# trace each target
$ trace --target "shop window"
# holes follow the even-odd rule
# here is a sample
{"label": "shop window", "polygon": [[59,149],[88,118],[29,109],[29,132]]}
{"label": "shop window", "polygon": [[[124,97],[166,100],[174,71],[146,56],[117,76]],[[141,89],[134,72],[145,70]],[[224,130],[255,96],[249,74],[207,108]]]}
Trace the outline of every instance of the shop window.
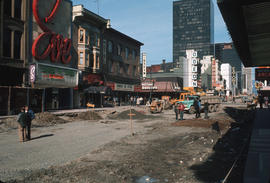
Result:
{"label": "shop window", "polygon": [[11,17],[11,0],[4,0],[4,15]]}
{"label": "shop window", "polygon": [[14,34],[14,58],[16,59],[20,59],[21,57],[21,43],[22,33],[18,31],[15,31]]}
{"label": "shop window", "polygon": [[22,0],[15,0],[14,3],[15,3],[14,8],[14,17],[20,19],[21,19],[21,12]]}
{"label": "shop window", "polygon": [[83,53],[84,52],[80,52],[79,55],[79,64],[82,65],[83,65],[84,60]]}
{"label": "shop window", "polygon": [[4,36],[3,45],[4,45],[3,50],[3,56],[6,57],[11,57],[11,35],[12,31],[10,29],[6,29],[5,27],[4,31],[4,35],[3,38]]}
{"label": "shop window", "polygon": [[83,29],[79,29],[79,43],[84,43],[85,41],[85,31]]}
{"label": "shop window", "polygon": [[126,46],[125,51],[125,58],[128,59],[129,54],[129,50]]}
{"label": "shop window", "polygon": [[108,52],[111,53],[113,52],[113,43],[110,41],[108,41]]}

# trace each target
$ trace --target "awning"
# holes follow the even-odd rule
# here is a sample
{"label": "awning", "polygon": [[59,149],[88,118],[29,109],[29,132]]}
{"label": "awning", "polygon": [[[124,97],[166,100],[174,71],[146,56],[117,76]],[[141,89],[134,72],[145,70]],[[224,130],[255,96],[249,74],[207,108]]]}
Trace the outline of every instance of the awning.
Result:
{"label": "awning", "polygon": [[112,94],[112,89],[110,87],[104,86],[91,86],[85,89],[84,90],[85,93],[99,94],[110,95]]}

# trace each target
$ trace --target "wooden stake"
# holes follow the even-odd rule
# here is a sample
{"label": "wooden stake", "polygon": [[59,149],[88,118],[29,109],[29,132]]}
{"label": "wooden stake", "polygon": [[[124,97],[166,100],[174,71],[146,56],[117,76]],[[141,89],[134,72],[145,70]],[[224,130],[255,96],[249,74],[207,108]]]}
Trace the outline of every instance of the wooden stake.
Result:
{"label": "wooden stake", "polygon": [[130,108],[130,113],[128,114],[130,117],[130,124],[131,134],[134,135],[133,128],[132,116],[135,116],[137,114],[131,113],[131,106]]}

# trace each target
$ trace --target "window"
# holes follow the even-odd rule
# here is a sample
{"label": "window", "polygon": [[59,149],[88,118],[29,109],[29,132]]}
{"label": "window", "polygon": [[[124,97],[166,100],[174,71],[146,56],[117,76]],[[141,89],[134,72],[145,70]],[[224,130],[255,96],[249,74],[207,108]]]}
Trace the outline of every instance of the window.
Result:
{"label": "window", "polygon": [[18,31],[15,31],[14,34],[14,59],[20,59],[21,57],[21,41],[22,33]]}
{"label": "window", "polygon": [[134,50],[132,50],[132,56],[133,60],[135,60],[137,55],[137,52]]}
{"label": "window", "polygon": [[89,66],[89,54],[87,53],[85,53],[85,65],[88,66]]}
{"label": "window", "polygon": [[108,52],[111,53],[112,53],[113,47],[113,45],[111,41],[108,41]]}
{"label": "window", "polygon": [[90,39],[89,32],[87,30],[85,33],[86,40],[86,44],[89,44],[90,43]]}
{"label": "window", "polygon": [[129,50],[126,46],[125,51],[125,58],[128,59],[129,54]]}
{"label": "window", "polygon": [[133,66],[133,70],[132,75],[135,76],[136,74],[136,66]]}
{"label": "window", "polygon": [[107,54],[106,53],[107,49],[106,45],[107,47],[107,41],[105,40],[103,40],[103,63],[106,64],[106,58],[107,60],[106,56]]}
{"label": "window", "polygon": [[94,46],[99,47],[100,46],[99,39],[99,35],[96,33],[94,34],[95,38]]}
{"label": "window", "polygon": [[79,64],[82,65],[83,65],[84,60],[83,56],[83,52],[80,52],[79,55]]}
{"label": "window", "polygon": [[3,43],[5,46],[3,48],[3,56],[6,57],[11,57],[11,32],[12,34],[11,30],[5,28],[4,31],[4,36],[3,36],[4,38]]}
{"label": "window", "polygon": [[117,55],[121,56],[121,47],[118,43],[117,48]]}
{"label": "window", "polygon": [[15,7],[14,12],[14,17],[20,19],[21,19],[21,10],[22,0],[15,0],[15,2],[14,9]]}
{"label": "window", "polygon": [[85,31],[83,29],[79,29],[79,41],[80,43],[84,43],[85,41]]}
{"label": "window", "polygon": [[4,0],[4,15],[11,17],[11,0]]}

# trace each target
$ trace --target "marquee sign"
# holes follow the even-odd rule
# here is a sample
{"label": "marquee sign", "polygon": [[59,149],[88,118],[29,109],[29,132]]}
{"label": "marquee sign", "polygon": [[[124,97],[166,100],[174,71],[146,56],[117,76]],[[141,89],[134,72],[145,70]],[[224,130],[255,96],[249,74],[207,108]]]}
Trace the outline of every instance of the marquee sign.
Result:
{"label": "marquee sign", "polygon": [[270,68],[256,68],[255,71],[255,80],[259,81],[270,80]]}
{"label": "marquee sign", "polygon": [[[63,0],[56,0],[54,5],[52,9],[46,16],[44,12],[42,14],[40,10],[44,11],[44,7],[40,8],[41,6],[39,0],[33,0],[33,14],[37,24],[42,30],[44,32],[40,34],[34,41],[32,47],[32,54],[36,60],[44,60],[48,58],[50,56],[51,63],[52,62],[60,62],[64,64],[68,64],[71,60],[72,56],[71,55],[71,50],[72,42],[70,38],[64,38],[63,35],[57,33],[52,30],[48,25],[54,20],[56,15]],[[46,1],[47,4],[53,2],[51,1]],[[41,48],[43,47],[44,43],[46,45],[45,48]],[[62,26],[59,23],[58,26]]]}

